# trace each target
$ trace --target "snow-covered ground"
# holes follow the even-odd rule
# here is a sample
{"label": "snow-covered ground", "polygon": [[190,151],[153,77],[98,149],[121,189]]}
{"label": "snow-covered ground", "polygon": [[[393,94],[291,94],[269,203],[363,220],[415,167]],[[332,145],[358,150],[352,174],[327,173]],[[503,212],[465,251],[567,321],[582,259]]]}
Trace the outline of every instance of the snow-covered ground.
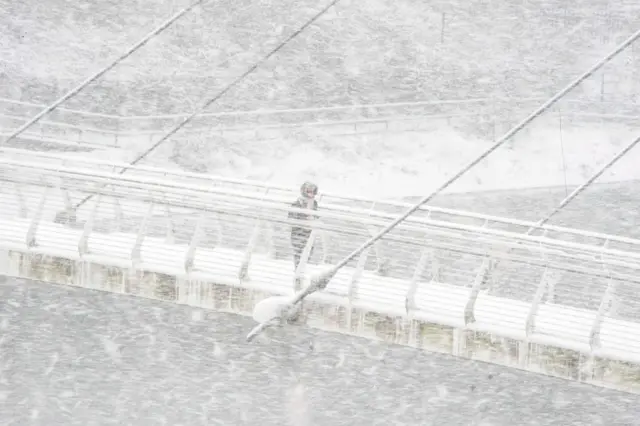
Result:
{"label": "snow-covered ground", "polygon": [[[223,140],[214,137],[186,136],[168,141],[141,164],[173,169],[185,168],[218,176],[255,180],[293,187],[306,180],[314,180],[326,192],[357,195],[380,199],[423,195],[435,189],[456,172],[494,143],[463,132],[441,123],[428,130],[388,133],[384,132],[358,135],[324,135],[308,132],[298,137],[286,136],[264,140],[236,135]],[[528,129],[489,156],[445,192],[465,192],[558,186],[572,187],[584,182],[636,138],[640,136],[640,126],[610,123],[602,125],[594,124],[567,125],[561,130],[547,121]],[[640,148],[636,148],[600,177],[598,183],[625,181],[640,179]],[[71,156],[97,156],[128,163],[152,144],[147,137],[139,141],[129,140],[123,149],[110,149],[104,152],[65,154]]]}
{"label": "snow-covered ground", "polygon": [[[453,129],[444,127],[433,131],[336,137],[310,141],[283,140],[266,143],[257,142],[205,149],[182,155],[189,156],[192,164],[208,164],[207,172],[218,175],[239,177],[290,185],[309,179],[315,181],[328,192],[357,194],[377,198],[400,197],[422,195],[435,189],[456,172],[489,147],[492,143],[461,134]],[[562,145],[559,132],[550,129],[518,138],[498,150],[451,187],[449,192],[461,192],[553,186],[576,185],[582,183],[635,137],[640,136],[640,128],[611,126],[607,128],[589,127],[562,132]],[[640,149],[636,149],[599,181],[618,181],[640,178]]]}
{"label": "snow-covered ground", "polygon": [[[387,102],[396,99],[425,100],[495,96],[514,98],[510,108],[522,117],[533,108],[522,108],[518,97],[549,97],[632,31],[634,4],[596,0],[572,2],[561,0],[487,7],[483,2],[433,2],[428,5],[409,0],[389,4],[375,0],[342,3],[213,106],[214,111],[353,103]],[[432,191],[493,141],[475,132],[444,125],[427,131],[335,137],[316,132],[267,140],[200,138],[179,134],[144,162],[165,167],[182,167],[218,175],[260,180],[294,186],[307,179],[316,180],[324,190],[382,198],[420,195]],[[269,3],[209,3],[196,10],[63,106],[125,115],[191,111],[221,89],[320,7],[316,2],[287,2],[276,5]],[[159,4],[147,0],[103,5],[82,1],[46,7],[33,0],[0,0],[10,19],[1,27],[4,70],[0,77],[0,95],[23,100],[48,103],[116,56],[164,19],[187,4],[186,0]],[[535,121],[525,133],[509,142],[449,189],[455,192],[580,184],[635,136],[638,121],[624,125],[619,123],[566,125],[561,132],[548,114]],[[637,43],[569,94],[571,99],[633,100],[638,88],[635,71],[639,63]],[[634,152],[604,175],[598,182],[638,179]],[[114,159],[131,160],[150,143],[136,140],[124,150],[96,154]]]}
{"label": "snow-covered ground", "polygon": [[[342,1],[212,107],[218,110],[259,107],[325,105],[337,103],[441,99],[494,96],[513,97],[549,96],[635,30],[638,2],[601,0],[556,0],[492,4],[482,1],[439,0],[425,3],[417,0],[378,1]],[[132,114],[188,111],[216,94],[323,7],[316,0],[268,2],[226,1],[206,2],[65,105],[69,107],[104,112]],[[114,0],[109,2],[49,0],[46,5],[39,0],[0,0],[0,96],[31,101],[50,102],[101,68],[190,1]],[[640,58],[637,47],[626,52],[573,95],[611,99],[634,99],[640,89],[637,74]]]}

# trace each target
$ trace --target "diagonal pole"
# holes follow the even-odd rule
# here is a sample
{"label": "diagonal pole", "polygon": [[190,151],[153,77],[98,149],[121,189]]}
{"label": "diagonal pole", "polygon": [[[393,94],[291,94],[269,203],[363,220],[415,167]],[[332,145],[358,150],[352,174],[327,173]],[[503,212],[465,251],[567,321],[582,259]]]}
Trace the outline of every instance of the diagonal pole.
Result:
{"label": "diagonal pole", "polygon": [[7,143],[15,138],[56,108],[66,101],[74,96],[91,83],[113,68],[122,61],[127,58],[141,47],[148,43],[152,39],[167,28],[177,20],[190,11],[196,6],[202,3],[205,0],[197,0],[174,15],[155,29],[149,33],[143,38],[113,61],[106,66],[89,77],[77,86],[65,94],[60,98],[48,106],[9,135],[0,145],[0,146]]}
{"label": "diagonal pole", "polygon": [[557,207],[543,218],[538,221],[535,225],[529,228],[525,235],[530,235],[535,230],[540,228],[545,224],[576,197],[581,193],[608,169],[624,156],[640,142],[640,136],[639,136],[634,140],[602,167],[585,182],[578,187],[564,199],[561,202]]}
{"label": "diagonal pole", "polygon": [[382,237],[388,233],[409,216],[457,180],[473,167],[479,163],[519,132],[532,121],[556,103],[569,92],[606,64],[640,37],[640,30],[638,30],[604,57],[591,66],[588,70],[574,80],[559,92],[543,104],[509,131],[488,149],[456,173],[430,194],[424,197],[412,207],[398,217],[391,223],[357,248],[330,269],[313,278],[310,287],[324,288],[336,272]]}
{"label": "diagonal pole", "polygon": [[[206,109],[216,102],[239,84],[288,44],[302,33],[339,2],[341,0],[332,0],[296,30],[267,53],[220,91],[214,96],[208,100],[167,132],[167,133],[118,172],[122,174],[145,158],[195,118],[203,114]],[[74,208],[77,209],[83,205],[93,197],[93,194],[87,196],[78,203]]]}
{"label": "diagonal pole", "polygon": [[[603,166],[586,181],[578,187],[563,199],[558,206],[543,218],[541,219],[527,230],[524,235],[529,235],[536,230],[540,229],[554,216],[590,185],[608,169],[624,156],[640,142],[640,136],[635,139],[626,147]],[[497,260],[494,266],[496,268],[499,263]],[[510,250],[507,252],[511,252],[511,248]]]}

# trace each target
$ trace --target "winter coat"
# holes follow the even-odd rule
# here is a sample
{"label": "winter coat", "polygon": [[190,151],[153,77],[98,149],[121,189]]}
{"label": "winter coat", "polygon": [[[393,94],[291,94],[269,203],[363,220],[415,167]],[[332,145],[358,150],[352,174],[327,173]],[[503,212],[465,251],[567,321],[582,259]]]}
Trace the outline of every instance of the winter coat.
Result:
{"label": "winter coat", "polygon": [[[292,225],[291,232],[291,238],[294,245],[305,245],[311,233],[311,228],[299,225]],[[288,214],[289,219],[300,220],[298,221],[309,220],[314,220],[318,218],[318,216],[314,214],[290,211]],[[309,209],[306,200],[302,198],[297,199],[290,207],[301,209]],[[312,210],[317,211],[318,209],[318,204],[316,200],[313,199]]]}

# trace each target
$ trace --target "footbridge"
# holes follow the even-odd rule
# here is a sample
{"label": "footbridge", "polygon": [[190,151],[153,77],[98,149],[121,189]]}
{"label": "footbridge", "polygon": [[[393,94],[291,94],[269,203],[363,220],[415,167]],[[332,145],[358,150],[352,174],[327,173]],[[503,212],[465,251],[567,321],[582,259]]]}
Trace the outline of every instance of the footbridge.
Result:
{"label": "footbridge", "polygon": [[[294,270],[289,243],[289,228],[297,223],[286,216],[297,195],[297,188],[83,158],[9,148],[0,148],[0,273],[10,275],[170,301],[249,315],[255,303],[267,296],[293,294],[297,282],[347,254],[409,206],[400,200],[377,200],[327,193],[319,193],[319,219],[309,224],[313,231],[299,267]],[[311,297],[305,307],[307,325],[511,366],[631,390],[640,389],[640,240],[547,225],[538,227],[533,223],[430,206],[425,206],[342,270],[332,280],[326,290]]]}

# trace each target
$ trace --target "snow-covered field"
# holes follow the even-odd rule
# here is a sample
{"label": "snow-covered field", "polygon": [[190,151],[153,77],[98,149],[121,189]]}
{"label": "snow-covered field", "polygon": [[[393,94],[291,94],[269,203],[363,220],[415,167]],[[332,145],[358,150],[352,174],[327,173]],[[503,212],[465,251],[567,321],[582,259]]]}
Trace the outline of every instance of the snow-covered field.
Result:
{"label": "snow-covered field", "polygon": [[[211,175],[253,180],[294,187],[305,180],[316,181],[325,192],[356,195],[379,199],[423,195],[435,189],[448,178],[493,144],[493,140],[462,132],[443,120],[431,124],[429,129],[399,132],[366,133],[357,135],[324,134],[320,131],[309,130],[263,139],[257,136],[236,134],[222,138],[215,135],[187,135],[171,139],[141,163],[158,167],[203,172]],[[567,124],[561,129],[549,120],[540,120],[492,154],[446,191],[452,193],[547,187],[573,187],[584,182],[640,135],[640,126],[620,123],[591,124],[585,123]],[[92,152],[67,153],[68,156],[98,156],[115,161],[130,162],[153,143],[149,138],[132,136],[122,143],[124,147]],[[640,179],[640,148],[632,150],[598,179],[597,183],[605,183]]]}
{"label": "snow-covered field", "polygon": [[[484,1],[358,1],[344,0],[212,107],[219,110],[359,103],[399,100],[459,99],[488,96],[517,97],[549,96],[636,29],[637,2],[601,0],[551,0],[497,4]],[[227,0],[205,3],[65,105],[69,107],[130,115],[190,110],[218,92],[323,7],[315,0],[262,1]],[[38,0],[0,0],[0,96],[48,103],[99,69],[187,4],[188,0],[115,0],[110,2],[49,0],[46,4]],[[640,61],[637,46],[615,60],[612,65],[582,86],[573,96],[632,100],[640,94],[637,73]]]}
{"label": "snow-covered field", "polygon": [[[491,146],[494,142],[463,134],[445,124],[440,128],[414,132],[369,134],[354,136],[329,136],[309,138],[233,142],[225,144],[195,143],[170,143],[148,159],[146,164],[161,164],[165,167],[175,167],[175,162],[215,175],[265,181],[287,186],[294,186],[307,179],[315,181],[327,192],[359,195],[380,199],[423,195],[435,189],[465,165]],[[640,127],[610,124],[602,127],[595,125],[570,128],[562,131],[552,128],[534,128],[506,144],[473,169],[445,192],[464,192],[556,186],[574,186],[583,183],[640,134]],[[640,148],[634,150],[602,176],[598,183],[640,179]],[[131,158],[133,153],[126,153],[125,157]],[[163,160],[173,158],[172,164]]]}

